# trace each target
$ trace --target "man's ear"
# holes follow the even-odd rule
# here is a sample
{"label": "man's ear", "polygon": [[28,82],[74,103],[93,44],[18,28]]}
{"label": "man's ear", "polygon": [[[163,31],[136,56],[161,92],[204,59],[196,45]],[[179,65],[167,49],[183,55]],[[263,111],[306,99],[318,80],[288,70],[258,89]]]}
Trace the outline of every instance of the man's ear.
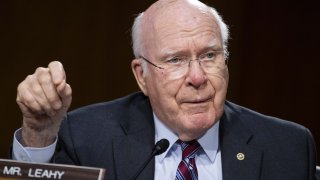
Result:
{"label": "man's ear", "polygon": [[143,68],[142,65],[141,60],[139,59],[134,59],[133,61],[132,59],[131,66],[132,70],[136,80],[141,90],[146,96],[148,95],[146,86],[145,73],[146,73]]}

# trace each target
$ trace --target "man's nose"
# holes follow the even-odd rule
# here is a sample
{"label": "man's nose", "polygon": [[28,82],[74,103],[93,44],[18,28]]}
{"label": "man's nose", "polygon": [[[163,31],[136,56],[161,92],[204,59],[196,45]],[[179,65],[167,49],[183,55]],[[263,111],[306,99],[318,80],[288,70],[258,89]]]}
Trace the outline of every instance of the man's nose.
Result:
{"label": "man's nose", "polygon": [[193,60],[189,62],[189,67],[186,79],[186,84],[187,82],[189,86],[190,85],[196,88],[197,89],[201,87],[201,86],[207,82],[207,76],[199,61],[197,60]]}

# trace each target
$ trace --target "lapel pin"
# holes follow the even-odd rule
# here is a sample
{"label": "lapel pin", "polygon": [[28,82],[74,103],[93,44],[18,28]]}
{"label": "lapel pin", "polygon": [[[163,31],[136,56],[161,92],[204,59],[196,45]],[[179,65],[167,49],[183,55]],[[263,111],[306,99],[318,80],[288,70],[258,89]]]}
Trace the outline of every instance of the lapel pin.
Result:
{"label": "lapel pin", "polygon": [[237,159],[241,161],[245,159],[245,155],[242,153],[238,153],[237,155]]}

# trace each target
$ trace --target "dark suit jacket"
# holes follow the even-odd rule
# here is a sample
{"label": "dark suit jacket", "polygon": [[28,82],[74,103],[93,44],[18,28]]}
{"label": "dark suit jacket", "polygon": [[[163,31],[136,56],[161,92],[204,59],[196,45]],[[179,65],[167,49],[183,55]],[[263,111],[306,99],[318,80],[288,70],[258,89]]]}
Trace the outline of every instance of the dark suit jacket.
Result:
{"label": "dark suit jacket", "polygon": [[[149,99],[141,93],[135,93],[126,97],[109,102],[92,105],[78,109],[69,113],[63,122],[60,129],[57,150],[52,160],[56,163],[63,163],[98,167],[106,168],[106,179],[111,179],[126,180],[134,174],[147,158],[151,151],[154,145],[154,125],[152,111],[150,104]],[[224,114],[220,121],[220,145],[222,156],[223,180],[313,180],[315,172],[316,162],[314,141],[309,131],[305,128],[299,125],[286,121],[263,115],[226,101]],[[154,178],[154,161],[153,159],[137,179],[150,180]],[[237,154],[242,152],[245,156],[245,160],[237,160]]]}

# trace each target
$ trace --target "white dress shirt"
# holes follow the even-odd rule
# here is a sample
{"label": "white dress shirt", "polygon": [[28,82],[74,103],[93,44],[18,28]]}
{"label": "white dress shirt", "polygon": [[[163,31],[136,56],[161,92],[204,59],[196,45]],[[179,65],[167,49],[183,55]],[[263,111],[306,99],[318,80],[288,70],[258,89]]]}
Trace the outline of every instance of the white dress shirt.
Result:
{"label": "white dress shirt", "polygon": [[[219,148],[219,121],[214,126],[207,131],[205,135],[198,139],[199,144],[201,145],[202,149],[197,152],[195,159],[198,172],[198,176],[199,180],[222,180],[221,155]],[[154,115],[155,129],[155,142],[161,139],[166,138],[170,143],[169,148],[163,153],[155,157],[155,180],[171,179],[175,179],[177,168],[181,160],[182,155],[181,146],[175,143],[178,139],[178,136],[174,133],[167,127]],[[14,135],[13,146],[13,150],[12,154],[14,159],[22,161],[36,162],[43,163],[49,162],[54,153],[57,142],[57,140],[52,144],[46,147],[41,148],[23,147],[19,141],[21,140],[21,129],[18,129]]]}
{"label": "white dress shirt", "polygon": [[21,128],[14,133],[13,147],[12,152],[12,158],[16,160],[31,162],[45,163],[49,162],[55,151],[55,149],[57,142],[57,137],[54,143],[46,147],[40,148],[29,147],[25,147],[20,143],[21,141]]}
{"label": "white dress shirt", "polygon": [[[219,120],[215,125],[206,132],[198,141],[202,148],[198,152],[195,157],[196,164],[198,173],[198,180],[222,180],[221,154],[219,147]],[[155,142],[156,142],[164,138],[168,140],[170,144],[169,148],[163,153],[155,157],[155,180],[171,179],[175,179],[178,166],[182,158],[182,151],[180,145],[176,143],[178,136],[173,132],[154,115],[155,131]]]}

